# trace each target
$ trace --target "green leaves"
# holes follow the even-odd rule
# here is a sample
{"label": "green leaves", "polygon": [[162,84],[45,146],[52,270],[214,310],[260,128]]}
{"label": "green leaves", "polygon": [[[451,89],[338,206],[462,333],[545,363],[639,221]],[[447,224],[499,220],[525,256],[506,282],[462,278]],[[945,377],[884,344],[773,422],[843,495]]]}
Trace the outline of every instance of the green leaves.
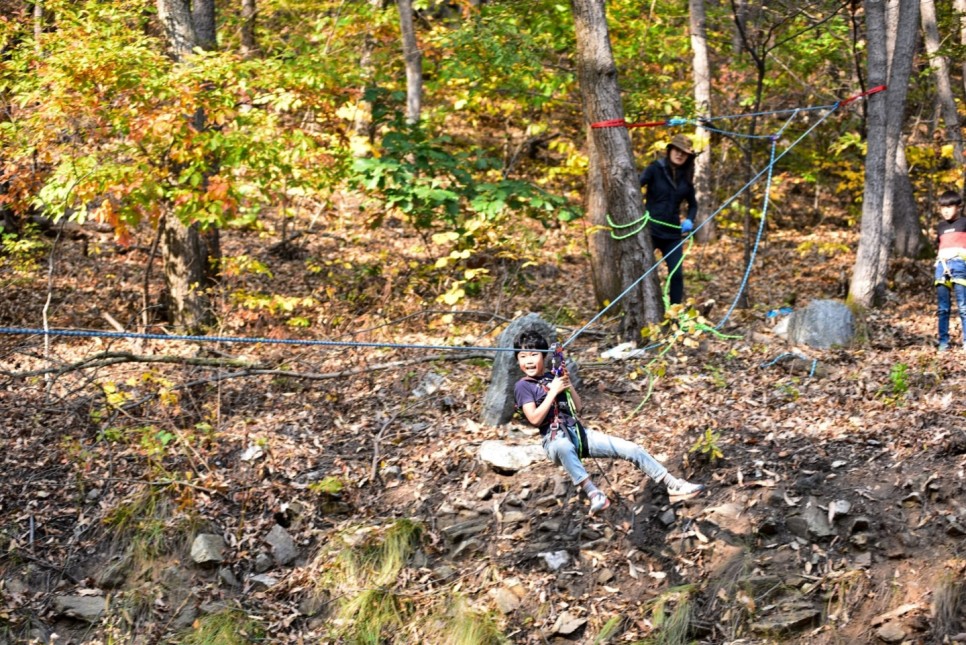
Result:
{"label": "green leaves", "polygon": [[546,222],[556,214],[558,219],[569,222],[579,214],[564,198],[553,195],[528,182],[505,179],[486,181],[466,169],[478,169],[485,177],[498,164],[487,156],[453,149],[447,137],[432,137],[418,127],[404,125],[397,121],[382,139],[381,156],[357,159],[353,163],[350,184],[368,193],[376,212],[368,221],[369,226],[376,227],[381,225],[387,213],[401,214],[419,230],[456,232],[458,246],[471,247],[475,244],[474,232],[480,229],[480,219],[495,225],[514,213],[521,213]]}

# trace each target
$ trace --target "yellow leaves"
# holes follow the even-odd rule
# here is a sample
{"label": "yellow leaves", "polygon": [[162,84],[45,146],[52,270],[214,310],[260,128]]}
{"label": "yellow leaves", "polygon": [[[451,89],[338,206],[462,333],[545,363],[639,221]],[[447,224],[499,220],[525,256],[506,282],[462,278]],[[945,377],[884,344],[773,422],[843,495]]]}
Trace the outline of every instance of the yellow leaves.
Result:
{"label": "yellow leaves", "polygon": [[453,284],[447,292],[439,296],[437,300],[447,305],[452,306],[460,302],[466,295],[465,290],[461,287],[461,281]]}
{"label": "yellow leaves", "polygon": [[456,262],[460,260],[464,260],[470,257],[471,253],[469,250],[464,250],[460,251],[454,250],[448,256],[438,259],[435,264],[435,268],[444,268],[452,262]]}

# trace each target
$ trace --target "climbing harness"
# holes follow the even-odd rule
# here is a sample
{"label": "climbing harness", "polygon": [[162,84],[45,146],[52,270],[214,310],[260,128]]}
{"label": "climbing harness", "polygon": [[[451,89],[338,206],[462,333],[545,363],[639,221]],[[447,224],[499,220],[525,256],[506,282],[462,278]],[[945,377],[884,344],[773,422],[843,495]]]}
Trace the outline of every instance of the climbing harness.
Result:
{"label": "climbing harness", "polygon": [[[559,404],[555,399],[552,406],[553,416],[548,433],[552,442],[560,431],[564,431],[576,449],[578,457],[582,459],[589,456],[589,449],[586,431],[577,418],[576,407],[569,390],[565,391],[570,416],[573,420],[573,424],[562,421],[559,409]],[[550,360],[550,372],[553,377],[559,377],[563,375],[565,370],[565,361],[561,344],[554,342],[548,350],[548,356]],[[546,392],[550,392],[547,384],[541,383]]]}

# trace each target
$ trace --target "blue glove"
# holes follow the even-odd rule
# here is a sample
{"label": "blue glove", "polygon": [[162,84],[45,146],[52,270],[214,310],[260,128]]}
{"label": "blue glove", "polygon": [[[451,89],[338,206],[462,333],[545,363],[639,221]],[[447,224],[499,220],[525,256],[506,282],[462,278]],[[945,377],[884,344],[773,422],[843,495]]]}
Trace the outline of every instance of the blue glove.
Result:
{"label": "blue glove", "polygon": [[681,226],[681,230],[682,234],[687,234],[694,230],[694,222],[690,219],[685,219]]}

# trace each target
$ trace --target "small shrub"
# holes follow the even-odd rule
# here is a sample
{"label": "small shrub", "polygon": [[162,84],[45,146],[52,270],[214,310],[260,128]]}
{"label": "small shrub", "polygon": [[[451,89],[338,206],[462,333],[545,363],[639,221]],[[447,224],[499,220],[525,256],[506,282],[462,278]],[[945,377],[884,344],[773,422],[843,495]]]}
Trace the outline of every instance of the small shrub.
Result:
{"label": "small shrub", "polygon": [[713,464],[717,459],[722,459],[724,456],[719,443],[721,434],[713,432],[709,427],[704,433],[692,446],[689,450],[689,453],[693,453]]}

